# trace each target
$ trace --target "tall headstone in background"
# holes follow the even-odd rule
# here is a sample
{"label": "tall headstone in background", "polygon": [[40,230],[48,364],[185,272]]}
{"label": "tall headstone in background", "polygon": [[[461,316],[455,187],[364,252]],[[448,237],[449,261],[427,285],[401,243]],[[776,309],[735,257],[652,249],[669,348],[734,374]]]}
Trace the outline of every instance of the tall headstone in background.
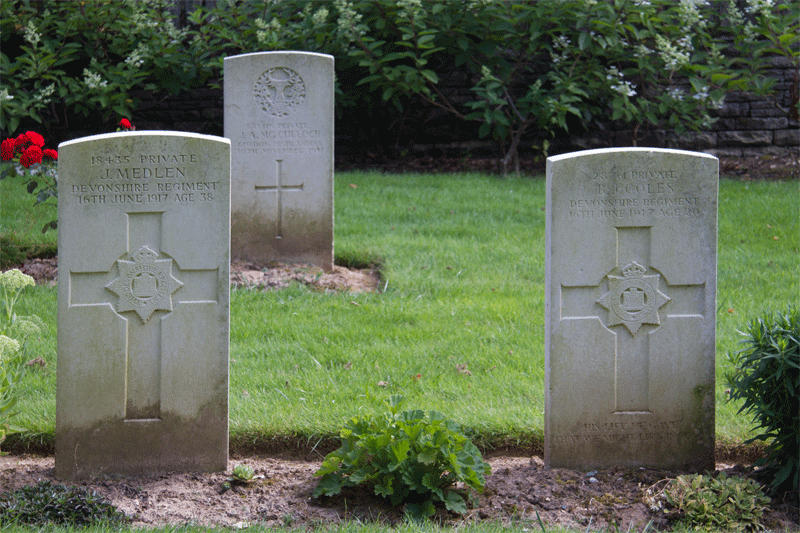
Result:
{"label": "tall headstone in background", "polygon": [[224,131],[232,146],[232,213],[231,242],[233,258],[263,264],[274,261],[290,263],[311,263],[327,271],[333,270],[333,56],[303,52],[262,52],[229,57],[224,59]]}
{"label": "tall headstone in background", "polygon": [[715,325],[718,159],[708,155],[676,150],[628,148],[583,151],[547,159],[545,461],[547,466],[586,469],[616,466],[698,469],[713,468],[715,436]]}
{"label": "tall headstone in background", "polygon": [[172,132],[133,132],[92,136],[59,145],[59,247],[56,472],[60,478],[81,479],[109,473],[139,473],[159,471],[214,471],[227,469],[228,441],[230,142],[223,138]]}

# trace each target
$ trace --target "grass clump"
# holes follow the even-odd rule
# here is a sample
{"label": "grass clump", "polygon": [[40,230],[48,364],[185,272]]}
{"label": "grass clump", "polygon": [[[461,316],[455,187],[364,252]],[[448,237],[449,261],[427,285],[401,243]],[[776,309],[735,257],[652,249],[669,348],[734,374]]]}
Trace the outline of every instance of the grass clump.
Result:
{"label": "grass clump", "polygon": [[0,524],[17,523],[33,525],[50,524],[72,526],[83,526],[96,523],[120,524],[126,521],[126,516],[101,495],[83,488],[54,484],[50,481],[46,480],[0,496]]}
{"label": "grass clump", "polygon": [[454,489],[454,483],[459,482],[476,492],[482,492],[490,468],[475,445],[462,433],[459,425],[435,411],[410,410],[400,411],[402,397],[392,396],[388,402],[389,412],[379,416],[353,417],[341,432],[343,446],[327,455],[316,475],[322,478],[313,493],[313,497],[337,495],[344,488],[363,484],[373,487],[376,495],[389,499],[394,506],[405,504],[407,515],[414,519],[426,518],[435,514],[435,504],[443,504],[450,511],[462,514],[468,512],[465,491]]}

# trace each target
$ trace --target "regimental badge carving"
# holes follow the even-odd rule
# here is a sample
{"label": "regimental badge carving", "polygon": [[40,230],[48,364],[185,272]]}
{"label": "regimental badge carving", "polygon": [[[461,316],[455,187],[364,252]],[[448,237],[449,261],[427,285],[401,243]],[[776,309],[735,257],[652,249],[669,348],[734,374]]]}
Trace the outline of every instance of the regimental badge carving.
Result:
{"label": "regimental badge carving", "polygon": [[158,259],[158,254],[145,245],[132,254],[133,261],[120,260],[116,261],[120,276],[104,287],[119,296],[116,312],[135,311],[145,324],[156,310],[172,311],[172,294],[184,285],[172,276],[172,259]]}
{"label": "regimental badge carving", "polygon": [[659,309],[671,299],[659,290],[660,274],[645,275],[646,268],[633,261],[622,269],[622,277],[607,274],[608,286],[608,291],[596,302],[609,310],[608,317],[608,327],[623,324],[634,337],[643,324],[660,325]]}
{"label": "regimental badge carving", "polygon": [[267,114],[278,117],[286,116],[293,112],[305,99],[306,93],[304,82],[297,72],[285,67],[275,67],[264,72],[255,83],[254,96],[257,103]]}

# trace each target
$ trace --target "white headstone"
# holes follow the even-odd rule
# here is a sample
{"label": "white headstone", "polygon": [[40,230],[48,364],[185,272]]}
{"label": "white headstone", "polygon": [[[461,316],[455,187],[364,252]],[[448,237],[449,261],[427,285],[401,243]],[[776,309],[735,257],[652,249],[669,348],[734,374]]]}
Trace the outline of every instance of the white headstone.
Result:
{"label": "white headstone", "polygon": [[58,193],[59,247],[56,472],[60,478],[81,479],[109,473],[141,473],[159,471],[214,471],[227,469],[228,433],[230,142],[224,138],[172,132],[125,132],[78,139],[60,144]]}
{"label": "white headstone", "polygon": [[224,58],[224,131],[232,146],[232,224],[231,233],[232,255],[234,259],[266,264],[270,262],[310,263],[329,271],[333,269],[333,56],[303,52],[262,52]]}
{"label": "white headstone", "polygon": [[545,463],[552,467],[591,469],[614,466],[701,469],[714,467],[715,421],[715,325],[718,159],[704,154],[664,149],[628,148],[583,151],[547,159]]}

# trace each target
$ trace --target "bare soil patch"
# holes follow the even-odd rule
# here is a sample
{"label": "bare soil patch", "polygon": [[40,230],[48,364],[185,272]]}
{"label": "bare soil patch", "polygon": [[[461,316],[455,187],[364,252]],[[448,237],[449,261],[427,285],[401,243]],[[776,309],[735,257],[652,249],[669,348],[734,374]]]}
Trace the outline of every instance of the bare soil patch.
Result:
{"label": "bare soil patch", "polygon": [[[230,276],[232,286],[256,288],[263,290],[276,290],[284,288],[293,283],[299,283],[320,291],[349,292],[370,292],[378,290],[380,279],[380,273],[376,268],[352,269],[336,265],[330,273],[311,265],[295,265],[276,263],[266,265],[244,262],[232,262]],[[27,260],[17,267],[24,273],[31,276],[40,284],[56,285],[58,272],[57,258],[36,258]]]}
{"label": "bare soil patch", "polygon": [[[104,496],[127,515],[135,526],[147,526],[190,524],[239,528],[249,525],[277,526],[281,525],[310,526],[353,520],[391,525],[403,521],[402,509],[393,507],[367,490],[350,490],[336,497],[313,500],[311,496],[318,479],[313,476],[321,462],[259,456],[233,457],[229,465],[229,472],[238,464],[250,465],[261,478],[248,485],[233,485],[229,491],[222,487],[228,478],[226,473],[169,473],[135,477],[102,477],[79,484]],[[535,457],[495,457],[489,459],[492,469],[484,493],[467,515],[459,516],[440,510],[435,518],[440,524],[451,525],[487,520],[505,523],[524,520],[536,521],[537,512],[545,523],[576,527],[583,531],[591,523],[592,529],[617,524],[620,531],[641,531],[649,523],[660,530],[670,525],[663,512],[652,510],[646,501],[646,490],[677,474],[645,469],[632,470],[616,468],[587,473],[561,469],[545,469],[541,458]],[[44,480],[56,481],[53,457],[3,456],[0,460],[0,491],[9,491]],[[771,530],[798,531],[798,509],[784,502],[774,501],[763,523]],[[740,474],[744,467],[720,463],[717,467],[730,475]]]}

